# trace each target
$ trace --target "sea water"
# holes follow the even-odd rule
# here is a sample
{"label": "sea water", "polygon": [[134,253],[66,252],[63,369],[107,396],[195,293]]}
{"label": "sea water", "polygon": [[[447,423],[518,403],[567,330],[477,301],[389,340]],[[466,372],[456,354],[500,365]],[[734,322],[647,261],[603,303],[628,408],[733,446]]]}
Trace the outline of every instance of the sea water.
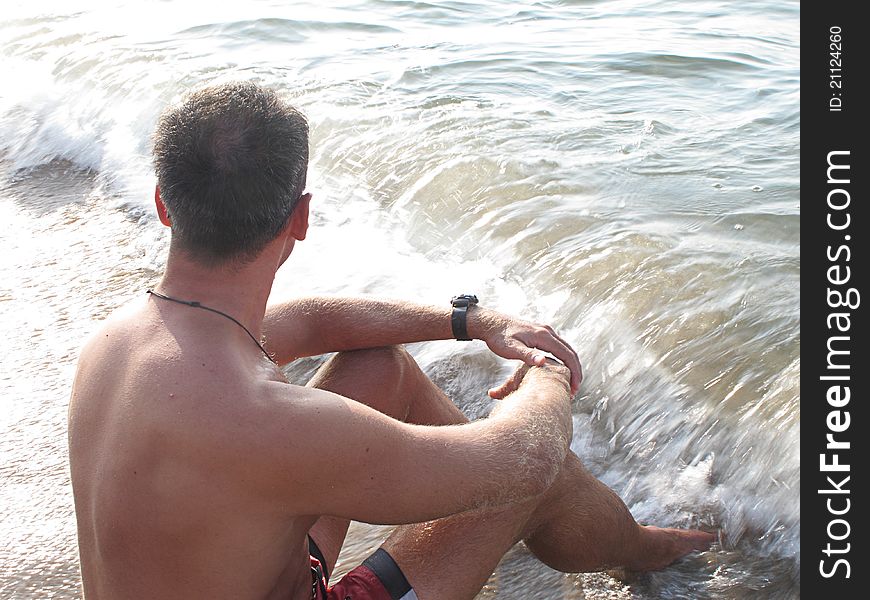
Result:
{"label": "sea water", "polygon": [[[574,450],[593,472],[621,495],[638,521],[660,525],[716,527],[722,532],[714,549],[652,576],[564,575],[542,566],[520,545],[505,558],[479,598],[798,598],[800,561],[799,360],[799,2],[782,0],[747,3],[571,0],[547,2],[345,0],[333,3],[231,2],[37,1],[4,3],[0,24],[0,337],[0,596],[7,598],[76,598],[80,583],[66,445],[66,408],[78,347],[102,318],[158,281],[169,238],[154,214],[150,139],[158,113],[187,90],[206,83],[249,78],[274,88],[306,114],[311,126],[312,229],[275,281],[274,298],[319,294],[373,295],[444,304],[456,293],[475,292],[484,305],[553,325],[579,351],[586,376],[574,406]],[[446,341],[411,347],[424,368],[472,418],[485,415],[491,406],[484,393],[513,367],[491,356],[483,344]],[[386,531],[354,526],[342,568],[363,557]],[[319,363],[309,359],[287,369],[288,377],[301,382]]]}

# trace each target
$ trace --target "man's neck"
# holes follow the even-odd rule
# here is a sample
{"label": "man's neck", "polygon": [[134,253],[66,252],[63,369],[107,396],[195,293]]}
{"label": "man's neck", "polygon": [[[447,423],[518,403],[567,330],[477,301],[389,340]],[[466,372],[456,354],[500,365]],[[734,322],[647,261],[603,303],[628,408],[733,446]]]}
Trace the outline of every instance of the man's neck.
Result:
{"label": "man's neck", "polygon": [[247,264],[228,267],[207,267],[178,252],[170,252],[163,278],[155,290],[165,295],[181,300],[199,302],[203,305],[223,312],[237,319],[256,339],[260,339],[265,310],[276,270],[273,261],[259,259]]}

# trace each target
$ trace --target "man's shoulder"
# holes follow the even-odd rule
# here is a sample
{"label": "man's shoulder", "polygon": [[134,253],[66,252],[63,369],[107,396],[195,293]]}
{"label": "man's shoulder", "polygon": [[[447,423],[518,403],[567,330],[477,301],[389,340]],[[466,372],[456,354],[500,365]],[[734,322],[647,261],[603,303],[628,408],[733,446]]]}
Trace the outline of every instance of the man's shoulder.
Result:
{"label": "man's shoulder", "polygon": [[101,325],[102,329],[110,330],[119,332],[133,329],[143,324],[143,320],[148,314],[148,297],[143,295],[132,298],[112,311],[106,318]]}
{"label": "man's shoulder", "polygon": [[80,354],[83,356],[100,348],[108,343],[114,342],[113,336],[122,335],[132,330],[136,325],[141,323],[146,303],[146,298],[136,298],[129,301],[112,311],[107,317],[97,324],[94,330],[84,341]]}

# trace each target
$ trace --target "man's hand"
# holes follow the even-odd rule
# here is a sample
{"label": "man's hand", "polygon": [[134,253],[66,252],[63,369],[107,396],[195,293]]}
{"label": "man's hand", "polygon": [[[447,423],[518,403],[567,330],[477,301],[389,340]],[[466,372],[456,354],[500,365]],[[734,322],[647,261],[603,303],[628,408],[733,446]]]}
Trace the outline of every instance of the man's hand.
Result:
{"label": "man's hand", "polygon": [[[468,331],[474,338],[483,340],[494,353],[506,359],[521,360],[528,366],[543,366],[547,359],[546,353],[550,353],[563,363],[570,371],[570,389],[572,394],[576,394],[582,380],[582,369],[578,356],[571,346],[550,327],[520,320],[482,307],[475,307],[468,312]],[[516,374],[502,386],[490,390],[489,395],[497,400],[511,392],[501,392],[506,389],[511,389],[511,382]],[[525,373],[523,372],[517,381],[517,386]]]}
{"label": "man's hand", "polygon": [[539,367],[532,374],[528,373],[534,368],[526,364],[520,365],[508,379],[500,386],[490,389],[488,393],[494,399],[501,400],[518,389],[527,376],[547,377],[558,381],[564,385],[566,389],[569,389],[572,374],[566,366],[550,358],[546,358],[543,366]]}

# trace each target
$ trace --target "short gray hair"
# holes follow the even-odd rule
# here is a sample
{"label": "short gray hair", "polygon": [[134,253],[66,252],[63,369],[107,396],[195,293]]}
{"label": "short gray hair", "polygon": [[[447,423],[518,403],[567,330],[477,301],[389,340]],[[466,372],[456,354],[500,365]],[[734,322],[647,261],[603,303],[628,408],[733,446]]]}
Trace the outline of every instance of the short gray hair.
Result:
{"label": "short gray hair", "polygon": [[200,262],[211,265],[254,258],[283,229],[305,188],[309,153],[307,121],[301,113],[281,100],[274,91],[248,82],[210,86],[188,94],[181,103],[166,110],[160,117],[154,139],[154,163],[162,199],[172,224],[173,243]]}

